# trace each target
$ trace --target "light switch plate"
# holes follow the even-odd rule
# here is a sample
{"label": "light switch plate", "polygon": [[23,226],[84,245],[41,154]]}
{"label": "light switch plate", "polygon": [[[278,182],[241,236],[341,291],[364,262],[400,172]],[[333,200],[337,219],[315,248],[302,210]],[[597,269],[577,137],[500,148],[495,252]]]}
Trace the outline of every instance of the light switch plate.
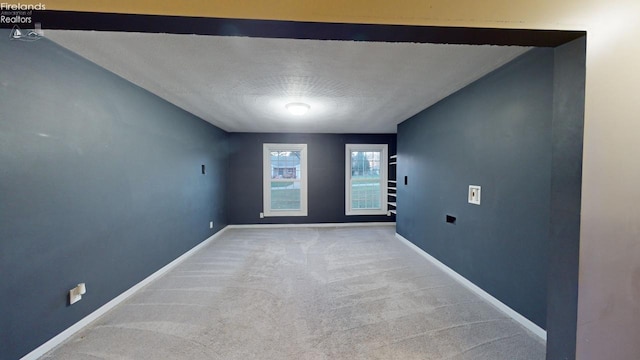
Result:
{"label": "light switch plate", "polygon": [[480,205],[481,201],[481,186],[475,185],[469,185],[468,202],[472,204]]}

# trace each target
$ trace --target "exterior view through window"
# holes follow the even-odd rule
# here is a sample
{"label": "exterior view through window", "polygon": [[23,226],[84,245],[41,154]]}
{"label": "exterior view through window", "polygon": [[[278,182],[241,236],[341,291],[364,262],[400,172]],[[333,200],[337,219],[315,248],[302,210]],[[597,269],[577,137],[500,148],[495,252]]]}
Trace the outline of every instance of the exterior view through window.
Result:
{"label": "exterior view through window", "polygon": [[307,195],[306,186],[307,182],[306,149],[306,144],[263,144],[264,159],[263,163],[264,171],[264,216],[307,216]]}
{"label": "exterior view through window", "polygon": [[347,144],[345,162],[346,166],[345,181],[345,211],[346,215],[371,215],[386,214],[387,210],[386,196],[387,188],[387,144]]}

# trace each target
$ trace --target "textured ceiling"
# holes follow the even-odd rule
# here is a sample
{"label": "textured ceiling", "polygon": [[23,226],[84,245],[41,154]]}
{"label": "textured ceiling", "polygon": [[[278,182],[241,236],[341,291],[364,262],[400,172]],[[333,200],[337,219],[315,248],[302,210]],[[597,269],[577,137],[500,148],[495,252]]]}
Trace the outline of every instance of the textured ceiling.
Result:
{"label": "textured ceiling", "polygon": [[[399,123],[525,52],[529,48],[513,47],[309,40],[157,34],[69,31],[47,31],[48,38],[141,87],[223,129],[232,132],[306,132],[329,133],[394,133]],[[312,107],[305,116],[293,116],[284,108],[288,102],[304,102]]]}

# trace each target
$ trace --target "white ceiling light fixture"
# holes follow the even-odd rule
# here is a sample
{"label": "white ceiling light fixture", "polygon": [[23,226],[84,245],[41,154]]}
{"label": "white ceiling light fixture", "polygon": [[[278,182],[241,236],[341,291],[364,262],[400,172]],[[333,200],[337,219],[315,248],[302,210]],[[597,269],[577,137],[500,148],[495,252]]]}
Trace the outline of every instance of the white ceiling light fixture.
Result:
{"label": "white ceiling light fixture", "polygon": [[285,107],[292,115],[299,116],[305,115],[310,109],[310,105],[300,102],[293,102],[285,105]]}

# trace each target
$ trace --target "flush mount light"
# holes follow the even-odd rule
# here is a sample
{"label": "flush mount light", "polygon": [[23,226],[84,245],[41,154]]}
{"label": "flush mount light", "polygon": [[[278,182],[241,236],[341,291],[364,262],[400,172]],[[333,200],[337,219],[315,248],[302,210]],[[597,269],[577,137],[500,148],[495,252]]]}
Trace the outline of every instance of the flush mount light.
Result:
{"label": "flush mount light", "polygon": [[294,103],[289,103],[285,105],[285,108],[293,115],[300,116],[305,114],[310,110],[310,106],[308,104],[299,102],[292,102]]}

